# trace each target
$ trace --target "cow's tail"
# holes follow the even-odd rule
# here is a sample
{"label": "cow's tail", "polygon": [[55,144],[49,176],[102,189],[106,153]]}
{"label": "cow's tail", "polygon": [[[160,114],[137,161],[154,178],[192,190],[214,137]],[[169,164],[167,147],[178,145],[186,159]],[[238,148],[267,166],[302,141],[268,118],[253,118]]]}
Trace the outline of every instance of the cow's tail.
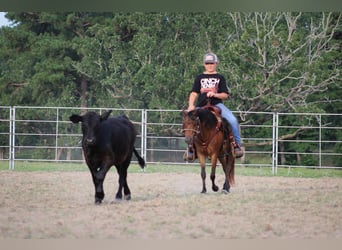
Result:
{"label": "cow's tail", "polygon": [[134,146],[133,151],[138,160],[138,162],[142,169],[144,169],[144,168],[146,164],[145,165],[145,160],[141,157],[135,148]]}

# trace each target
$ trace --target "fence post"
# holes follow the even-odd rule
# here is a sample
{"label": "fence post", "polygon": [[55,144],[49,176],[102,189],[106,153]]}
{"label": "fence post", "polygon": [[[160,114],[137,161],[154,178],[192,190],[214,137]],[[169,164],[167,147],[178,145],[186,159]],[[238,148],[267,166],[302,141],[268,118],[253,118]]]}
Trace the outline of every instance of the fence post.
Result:
{"label": "fence post", "polygon": [[15,107],[10,106],[10,128],[9,145],[9,170],[14,170],[14,166],[15,148]]}
{"label": "fence post", "polygon": [[13,129],[12,124],[12,107],[9,108],[10,113],[9,122],[9,170],[11,170],[12,164],[12,127]]}
{"label": "fence post", "polygon": [[277,174],[278,160],[278,124],[279,126],[278,121],[279,117],[277,112],[273,112],[273,139],[272,148],[273,146],[272,153],[272,172],[273,174]]}
{"label": "fence post", "polygon": [[319,114],[319,168],[322,168],[322,116],[323,115]]}
{"label": "fence post", "polygon": [[147,134],[146,136],[147,130],[147,111],[144,109],[142,109],[141,112],[141,153],[142,157],[146,160],[146,149],[147,141],[146,143],[147,138]]}
{"label": "fence post", "polygon": [[56,128],[55,141],[55,161],[58,161],[58,142],[59,126],[59,109],[57,106],[56,111],[56,123],[55,130]]}

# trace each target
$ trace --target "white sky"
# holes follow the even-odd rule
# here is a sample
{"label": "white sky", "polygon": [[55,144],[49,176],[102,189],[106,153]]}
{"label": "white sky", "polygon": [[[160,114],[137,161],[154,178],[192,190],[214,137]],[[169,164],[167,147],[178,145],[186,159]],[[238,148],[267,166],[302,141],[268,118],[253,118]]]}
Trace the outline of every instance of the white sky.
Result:
{"label": "white sky", "polygon": [[4,26],[9,25],[11,24],[8,19],[5,18],[5,16],[6,12],[0,12],[0,27]]}

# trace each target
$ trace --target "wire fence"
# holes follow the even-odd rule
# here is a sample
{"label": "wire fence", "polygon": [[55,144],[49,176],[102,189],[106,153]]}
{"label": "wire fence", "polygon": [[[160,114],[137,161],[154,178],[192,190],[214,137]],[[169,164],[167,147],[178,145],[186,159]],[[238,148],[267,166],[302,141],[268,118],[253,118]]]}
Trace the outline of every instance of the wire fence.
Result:
{"label": "wire fence", "polygon": [[[236,161],[237,166],[271,167],[274,174],[279,167],[333,168],[342,167],[342,124],[341,114],[305,113],[250,112],[247,113],[233,112],[240,119],[241,135],[246,156]],[[81,145],[82,134],[80,125],[72,124],[69,120],[70,114],[81,114],[85,109],[70,107],[38,107],[16,106],[12,107],[0,106],[0,160],[9,162],[9,169],[14,169],[15,162],[22,161],[67,162],[84,162]],[[182,132],[182,119],[181,110],[122,109],[110,108],[86,108],[87,112],[91,110],[100,113],[107,110],[113,110],[112,115],[126,114],[135,126],[138,132],[136,147],[148,163],[173,164],[199,164],[183,162],[183,155],[187,147]]]}

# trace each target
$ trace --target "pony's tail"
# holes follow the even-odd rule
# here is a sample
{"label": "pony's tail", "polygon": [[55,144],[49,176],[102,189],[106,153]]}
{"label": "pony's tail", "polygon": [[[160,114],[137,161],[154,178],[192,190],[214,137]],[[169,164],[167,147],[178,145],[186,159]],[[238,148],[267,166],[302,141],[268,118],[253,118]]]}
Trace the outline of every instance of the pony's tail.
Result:
{"label": "pony's tail", "polygon": [[138,162],[142,169],[144,169],[144,168],[146,164],[145,165],[145,160],[141,157],[135,148],[136,147],[133,147],[133,151],[138,160]]}

